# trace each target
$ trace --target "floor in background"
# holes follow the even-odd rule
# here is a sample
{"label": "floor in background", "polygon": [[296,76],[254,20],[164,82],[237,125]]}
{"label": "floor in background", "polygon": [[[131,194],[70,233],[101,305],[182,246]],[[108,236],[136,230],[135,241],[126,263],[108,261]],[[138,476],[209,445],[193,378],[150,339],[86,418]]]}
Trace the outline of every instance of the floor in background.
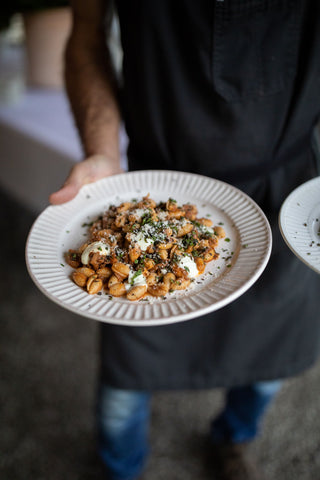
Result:
{"label": "floor in background", "polygon": [[[32,215],[4,194],[0,192],[2,271],[1,279],[0,328],[0,479],[5,480],[103,480],[96,460],[94,440],[94,397],[97,361],[97,343],[98,325],[93,321],[76,316],[58,307],[38,291],[28,276],[24,260],[24,247],[28,231],[34,219]],[[316,480],[320,478],[320,364],[299,377],[286,381],[284,387],[266,418],[263,433],[252,447],[271,480]],[[211,478],[204,466],[202,449],[211,416],[219,411],[223,400],[223,392],[219,390],[195,392],[161,393],[154,395],[151,431],[152,452],[144,478],[151,480],[207,480]]]}

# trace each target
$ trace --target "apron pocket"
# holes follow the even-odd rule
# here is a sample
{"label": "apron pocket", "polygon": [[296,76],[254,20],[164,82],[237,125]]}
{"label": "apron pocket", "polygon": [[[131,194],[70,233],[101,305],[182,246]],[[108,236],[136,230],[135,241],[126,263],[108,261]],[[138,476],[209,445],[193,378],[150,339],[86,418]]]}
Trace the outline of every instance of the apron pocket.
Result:
{"label": "apron pocket", "polygon": [[300,29],[302,21],[301,0],[215,0],[215,9],[213,25],[212,73],[214,87],[217,93],[228,101],[239,101],[247,99],[255,99],[280,92],[293,81],[295,73],[299,50]]}

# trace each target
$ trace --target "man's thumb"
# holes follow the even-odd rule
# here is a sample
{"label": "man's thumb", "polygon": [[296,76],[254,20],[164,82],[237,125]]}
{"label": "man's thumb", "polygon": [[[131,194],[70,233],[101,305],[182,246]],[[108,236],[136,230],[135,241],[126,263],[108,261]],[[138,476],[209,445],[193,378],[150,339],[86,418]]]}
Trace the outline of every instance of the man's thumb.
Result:
{"label": "man's thumb", "polygon": [[49,197],[49,202],[54,205],[58,205],[69,201],[74,198],[77,194],[80,188],[80,186],[76,184],[72,183],[64,185],[59,191],[52,193]]}

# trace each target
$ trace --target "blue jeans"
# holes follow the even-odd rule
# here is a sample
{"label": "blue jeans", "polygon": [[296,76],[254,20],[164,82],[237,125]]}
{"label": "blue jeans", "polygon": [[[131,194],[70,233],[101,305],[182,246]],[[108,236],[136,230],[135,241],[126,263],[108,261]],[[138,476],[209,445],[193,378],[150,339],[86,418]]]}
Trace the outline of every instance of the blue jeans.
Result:
{"label": "blue jeans", "polygon": [[[116,389],[102,384],[99,391],[97,416],[98,428],[98,450],[106,470],[108,480],[135,480],[143,470],[149,450],[148,435],[150,412],[150,394],[142,391],[131,391]],[[259,382],[252,385],[230,389],[226,395],[226,404],[224,410],[211,424],[211,438],[214,443],[231,442],[242,442],[251,440],[257,435],[264,412],[281,386],[281,381],[271,381],[269,382]]]}
{"label": "blue jeans", "polygon": [[251,441],[257,436],[262,419],[265,411],[281,387],[282,382],[279,380],[275,381],[263,382],[258,382],[248,386],[233,388],[227,391],[225,407],[218,417],[211,422],[211,440],[215,443],[229,442],[236,443]]}

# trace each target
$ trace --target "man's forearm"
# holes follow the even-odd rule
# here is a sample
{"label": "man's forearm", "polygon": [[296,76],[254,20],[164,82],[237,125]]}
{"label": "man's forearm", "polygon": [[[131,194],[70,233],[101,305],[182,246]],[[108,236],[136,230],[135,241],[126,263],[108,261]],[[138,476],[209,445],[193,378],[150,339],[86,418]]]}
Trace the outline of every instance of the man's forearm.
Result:
{"label": "man's forearm", "polygon": [[86,156],[97,154],[105,155],[112,162],[119,162],[119,144],[118,137],[120,117],[116,96],[116,82],[109,53],[105,43],[105,35],[103,30],[96,29],[93,33],[77,19],[66,49],[66,64],[65,68],[66,88]]}

